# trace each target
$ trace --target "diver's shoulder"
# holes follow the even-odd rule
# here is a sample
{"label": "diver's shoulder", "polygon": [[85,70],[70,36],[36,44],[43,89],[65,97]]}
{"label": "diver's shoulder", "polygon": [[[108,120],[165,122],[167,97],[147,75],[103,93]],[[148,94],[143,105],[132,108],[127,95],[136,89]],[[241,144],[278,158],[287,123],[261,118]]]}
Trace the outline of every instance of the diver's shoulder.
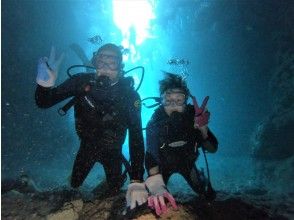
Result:
{"label": "diver's shoulder", "polygon": [[120,82],[122,90],[123,90],[122,93],[124,93],[126,96],[127,97],[131,99],[140,99],[140,97],[139,93],[135,90],[134,85],[134,81],[132,77],[125,77],[121,79]]}
{"label": "diver's shoulder", "polygon": [[124,88],[127,88],[135,90],[134,89],[134,79],[131,77],[122,77],[119,81],[120,85]]}
{"label": "diver's shoulder", "polygon": [[163,128],[164,124],[165,124],[166,120],[168,117],[163,108],[162,107],[158,107],[154,112],[151,117],[151,118],[148,122],[146,127],[149,132],[156,132],[158,128],[159,129]]}
{"label": "diver's shoulder", "polygon": [[189,114],[193,114],[194,115],[195,114],[195,110],[193,105],[191,104],[187,104],[186,108],[186,112]]}
{"label": "diver's shoulder", "polygon": [[160,121],[158,120],[162,120],[167,117],[167,114],[165,112],[163,107],[161,106],[159,106],[159,107],[155,109],[151,117],[150,122],[150,123],[154,123]]}
{"label": "diver's shoulder", "polygon": [[187,106],[186,106],[189,111],[194,111],[194,106],[191,104],[187,104]]}

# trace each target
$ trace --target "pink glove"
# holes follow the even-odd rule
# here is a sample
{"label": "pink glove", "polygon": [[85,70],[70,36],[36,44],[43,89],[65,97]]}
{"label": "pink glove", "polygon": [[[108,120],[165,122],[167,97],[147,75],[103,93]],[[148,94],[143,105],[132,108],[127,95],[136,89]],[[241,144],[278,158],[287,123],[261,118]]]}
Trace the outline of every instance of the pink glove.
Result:
{"label": "pink glove", "polygon": [[210,116],[210,114],[207,110],[206,112],[206,107],[209,97],[210,96],[206,96],[203,102],[202,103],[200,109],[199,107],[196,99],[193,95],[192,97],[193,103],[195,111],[194,126],[195,127],[203,127],[203,126],[208,124]]}
{"label": "pink glove", "polygon": [[167,211],[167,207],[165,202],[165,198],[169,201],[174,209],[178,209],[178,207],[175,201],[175,200],[171,194],[167,192],[166,192],[161,196],[154,196],[152,195],[148,197],[148,205],[151,209],[155,209],[156,214],[160,216],[162,214],[166,213]]}
{"label": "pink glove", "polygon": [[165,201],[165,199],[170,203],[174,209],[178,209],[175,200],[172,195],[168,192],[166,187],[163,181],[162,176],[161,174],[157,174],[146,179],[145,183],[150,195],[148,198],[148,205],[151,209],[155,209],[156,214],[159,215],[163,214],[163,213],[167,212],[167,207]]}

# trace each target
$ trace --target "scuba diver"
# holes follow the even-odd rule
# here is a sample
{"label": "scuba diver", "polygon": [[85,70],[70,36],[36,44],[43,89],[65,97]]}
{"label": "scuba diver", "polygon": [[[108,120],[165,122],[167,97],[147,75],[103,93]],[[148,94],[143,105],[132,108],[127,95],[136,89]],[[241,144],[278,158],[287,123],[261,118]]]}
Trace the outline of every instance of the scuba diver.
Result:
{"label": "scuba diver", "polygon": [[[210,184],[208,184],[203,173],[196,168],[195,162],[199,154],[198,149],[201,147],[208,152],[213,153],[217,151],[218,145],[218,141],[208,127],[208,123],[210,115],[206,108],[208,97],[206,97],[200,108],[194,96],[193,98],[194,106],[186,103],[190,93],[185,82],[182,77],[171,73],[166,73],[166,78],[160,81],[160,87],[161,105],[156,109],[146,127],[146,135],[147,149],[145,159],[145,166],[148,173],[148,177],[145,182],[149,194],[148,201],[148,206],[155,210],[157,215],[160,215],[168,210],[165,201],[166,198],[174,208],[177,208],[175,200],[168,190],[166,185],[171,175],[175,173],[180,173],[185,179],[190,186],[199,196],[201,200],[207,201],[215,199],[215,193]],[[208,185],[210,185],[210,189],[208,189]]]}
{"label": "scuba diver", "polygon": [[127,197],[128,205],[142,204],[147,201],[147,196],[143,182],[144,166],[144,146],[141,121],[141,102],[139,94],[133,88],[134,83],[132,77],[124,77],[123,72],[122,54],[120,48],[113,44],[109,43],[100,47],[97,52],[93,54],[91,62],[96,69],[96,73],[86,73],[76,74],[61,84],[55,87],[55,81],[57,76],[58,68],[62,58],[55,60],[55,52],[53,47],[49,59],[45,57],[39,60],[38,68],[38,72],[36,80],[37,84],[35,95],[36,104],[41,108],[48,108],[70,97],[74,97],[74,111],[76,132],[80,140],[80,147],[74,162],[71,178],[71,186],[74,188],[80,187],[96,162],[102,163],[104,169],[109,193],[113,195],[118,192],[124,182],[122,175],[122,165],[123,161],[122,152],[122,147],[128,129],[129,135],[129,148],[131,165],[130,168],[130,183],[128,187]]}

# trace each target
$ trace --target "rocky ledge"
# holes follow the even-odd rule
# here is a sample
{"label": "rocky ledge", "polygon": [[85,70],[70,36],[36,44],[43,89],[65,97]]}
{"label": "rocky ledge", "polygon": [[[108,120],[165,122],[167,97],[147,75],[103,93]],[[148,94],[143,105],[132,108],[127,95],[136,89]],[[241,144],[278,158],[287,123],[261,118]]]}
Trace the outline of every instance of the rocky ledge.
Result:
{"label": "rocky ledge", "polygon": [[[125,192],[121,191],[118,195],[110,197],[101,194],[94,197],[92,194],[68,189],[57,189],[55,190],[32,194],[23,194],[16,191],[12,191],[2,195],[2,205],[1,209],[2,213],[1,217],[3,219],[54,220],[62,220],[95,219],[99,220],[108,219],[137,219],[141,220],[150,219],[158,219],[154,212],[147,207],[143,206],[131,212],[126,212],[125,205]],[[178,193],[174,196],[178,202],[179,209],[174,211],[170,206],[167,212],[159,218],[163,219],[220,219],[233,220],[250,219],[294,219],[294,206],[293,195],[285,195],[278,198],[272,199],[266,191],[258,190],[253,190],[249,191],[231,194],[224,192],[219,192],[216,200],[211,203],[202,202],[198,200],[196,196]]]}

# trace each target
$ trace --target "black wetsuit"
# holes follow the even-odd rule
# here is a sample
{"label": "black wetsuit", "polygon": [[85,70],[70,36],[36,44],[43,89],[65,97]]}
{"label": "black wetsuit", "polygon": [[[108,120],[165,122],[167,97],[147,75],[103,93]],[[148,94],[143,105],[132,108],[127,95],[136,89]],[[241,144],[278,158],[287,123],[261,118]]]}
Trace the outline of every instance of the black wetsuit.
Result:
{"label": "black wetsuit", "polygon": [[[179,113],[173,114],[169,117],[165,112],[162,106],[156,109],[152,117],[147,126],[146,132],[147,144],[147,149],[145,163],[146,168],[148,171],[152,168],[158,166],[163,177],[164,182],[167,184],[170,176],[175,173],[180,173],[185,179],[194,191],[200,195],[205,194],[205,181],[199,171],[196,167],[195,162],[198,156],[198,149],[204,140],[203,139],[200,130],[194,129],[193,125],[194,123],[194,108],[192,105],[188,105],[183,113]],[[218,145],[217,140],[210,130],[208,130],[208,139],[204,141],[210,141],[216,149]]]}
{"label": "black wetsuit", "polygon": [[81,185],[96,162],[100,162],[103,166],[105,171],[107,181],[110,188],[120,188],[121,184],[122,160],[121,153],[127,130],[129,131],[129,148],[131,163],[131,170],[130,179],[143,180],[144,169],[143,165],[144,161],[144,147],[141,120],[141,108],[139,95],[133,88],[131,78],[121,78],[117,84],[105,87],[100,85],[100,82],[94,74],[85,73],[78,74],[67,80],[59,86],[50,88],[45,88],[38,85],[36,90],[35,97],[37,105],[42,108],[48,108],[70,97],[77,97],[74,105],[76,130],[81,142],[74,164],[71,181],[72,187],[78,187]]}

